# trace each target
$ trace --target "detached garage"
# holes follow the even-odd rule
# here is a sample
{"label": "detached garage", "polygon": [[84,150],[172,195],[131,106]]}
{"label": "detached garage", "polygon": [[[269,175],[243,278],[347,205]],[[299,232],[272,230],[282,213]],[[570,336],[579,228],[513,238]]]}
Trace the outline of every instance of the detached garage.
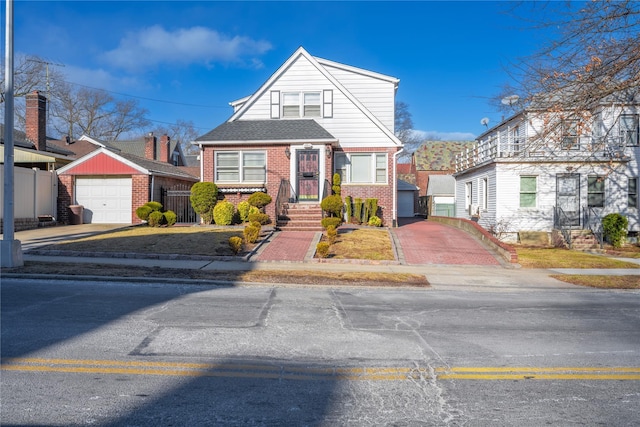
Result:
{"label": "detached garage", "polygon": [[141,223],[135,213],[136,209],[151,200],[160,201],[161,189],[181,184],[190,186],[199,179],[170,164],[122,153],[116,153],[103,147],[84,156],[58,170],[59,186],[59,196],[58,217],[61,222],[69,222],[69,205],[80,205],[84,206],[82,219],[84,223],[113,223],[130,224]]}
{"label": "detached garage", "polygon": [[408,182],[398,179],[397,182],[397,204],[398,202],[397,213],[397,217],[414,217],[417,211],[416,206],[416,202],[419,189],[418,187]]}

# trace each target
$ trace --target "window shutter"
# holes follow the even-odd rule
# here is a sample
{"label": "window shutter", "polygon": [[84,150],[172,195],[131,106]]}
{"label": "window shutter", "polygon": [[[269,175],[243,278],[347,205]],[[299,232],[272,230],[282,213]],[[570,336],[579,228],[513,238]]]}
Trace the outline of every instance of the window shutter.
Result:
{"label": "window shutter", "polygon": [[270,102],[271,106],[271,118],[274,119],[279,119],[280,117],[280,91],[271,91],[271,98]]}
{"label": "window shutter", "polygon": [[326,118],[332,118],[333,116],[333,90],[324,90],[323,93],[323,117]]}

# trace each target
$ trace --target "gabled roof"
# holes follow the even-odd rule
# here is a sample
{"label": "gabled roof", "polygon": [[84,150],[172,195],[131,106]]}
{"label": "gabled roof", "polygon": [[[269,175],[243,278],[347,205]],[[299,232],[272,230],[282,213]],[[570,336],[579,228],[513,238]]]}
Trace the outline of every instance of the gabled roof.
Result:
{"label": "gabled roof", "polygon": [[[123,153],[128,153],[140,157],[145,157],[145,146],[146,144],[144,139],[136,139],[134,140],[125,140],[111,141],[105,144],[109,148],[116,149]],[[169,154],[173,153],[176,149],[178,142],[171,139],[169,141]],[[159,150],[156,150],[156,157],[158,157],[160,153]],[[181,152],[180,148],[178,146],[178,151]]]}
{"label": "gabled roof", "polygon": [[283,141],[292,142],[296,141],[305,142],[312,142],[310,141],[330,143],[338,141],[334,137],[313,119],[297,119],[295,120],[242,120],[227,122],[222,124],[206,134],[197,138],[195,142],[202,143],[213,142],[254,143],[277,142]]}
{"label": "gabled roof", "polygon": [[228,120],[228,122],[238,121],[242,116],[290,67],[299,57],[303,57],[307,60],[349,100],[394,143],[399,146],[403,145],[401,141],[394,135],[392,131],[388,128],[352,94],[320,63],[322,62],[331,66],[358,72],[375,78],[384,79],[393,83],[397,86],[399,80],[395,78],[338,63],[316,58],[310,55],[303,47],[299,47],[289,59],[253,94],[247,98],[243,98],[233,103],[234,107],[239,107]]}
{"label": "gabled roof", "polygon": [[[99,156],[105,156],[116,161],[120,162],[133,170],[137,171],[142,174],[153,175],[159,175],[175,177],[196,181],[198,180],[198,177],[191,175],[180,168],[167,163],[147,159],[126,153],[116,153],[105,147],[101,147],[94,151],[59,169],[57,173],[63,174],[73,170],[84,163],[88,163]],[[95,170],[91,173],[100,174],[101,170]]]}

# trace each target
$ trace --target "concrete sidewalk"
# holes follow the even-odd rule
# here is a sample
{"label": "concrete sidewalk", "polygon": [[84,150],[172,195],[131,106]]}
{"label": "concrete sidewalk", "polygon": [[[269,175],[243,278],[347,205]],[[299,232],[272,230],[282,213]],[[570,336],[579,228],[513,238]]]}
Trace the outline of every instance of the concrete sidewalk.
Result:
{"label": "concrete sidewalk", "polygon": [[[305,234],[280,238],[280,248],[287,247],[289,253],[297,255],[292,260],[282,259],[272,259],[259,251],[250,261],[226,261],[206,259],[166,259],[159,259],[140,257],[133,258],[115,257],[95,257],[73,256],[73,262],[80,264],[86,263],[182,269],[197,269],[213,271],[289,270],[302,271],[355,272],[365,271],[388,273],[406,273],[424,275],[435,289],[454,289],[510,291],[526,290],[583,289],[551,278],[550,274],[566,274],[609,275],[613,277],[621,275],[640,275],[640,269],[520,269],[513,266],[487,265],[412,264],[396,262],[359,262],[351,260],[342,262],[326,260],[318,261],[310,257],[311,246],[315,240],[314,236]],[[127,226],[114,225],[84,224],[75,226],[53,227],[18,232],[15,237],[22,242],[25,261],[57,262],[70,260],[63,257],[43,254],[39,255],[29,254],[29,250],[60,241],[109,231]],[[291,248],[292,237],[299,245]],[[640,260],[623,259],[623,260],[640,264]],[[269,238],[275,241],[279,238],[277,234]],[[10,273],[3,276],[11,277]]]}

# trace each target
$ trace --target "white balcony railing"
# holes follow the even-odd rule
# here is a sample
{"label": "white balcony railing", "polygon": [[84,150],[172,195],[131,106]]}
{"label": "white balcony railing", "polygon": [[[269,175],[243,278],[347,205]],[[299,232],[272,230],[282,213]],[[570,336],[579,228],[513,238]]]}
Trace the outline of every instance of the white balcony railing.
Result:
{"label": "white balcony railing", "polygon": [[521,139],[501,139],[496,136],[480,142],[476,147],[462,151],[456,155],[455,160],[456,172],[460,172],[475,166],[500,159],[509,159],[520,160],[524,159],[542,161],[570,159],[574,160],[584,158],[585,160],[595,158],[625,160],[625,148],[621,137],[597,137],[587,136],[563,138],[559,143],[545,144],[538,140],[534,141]]}

